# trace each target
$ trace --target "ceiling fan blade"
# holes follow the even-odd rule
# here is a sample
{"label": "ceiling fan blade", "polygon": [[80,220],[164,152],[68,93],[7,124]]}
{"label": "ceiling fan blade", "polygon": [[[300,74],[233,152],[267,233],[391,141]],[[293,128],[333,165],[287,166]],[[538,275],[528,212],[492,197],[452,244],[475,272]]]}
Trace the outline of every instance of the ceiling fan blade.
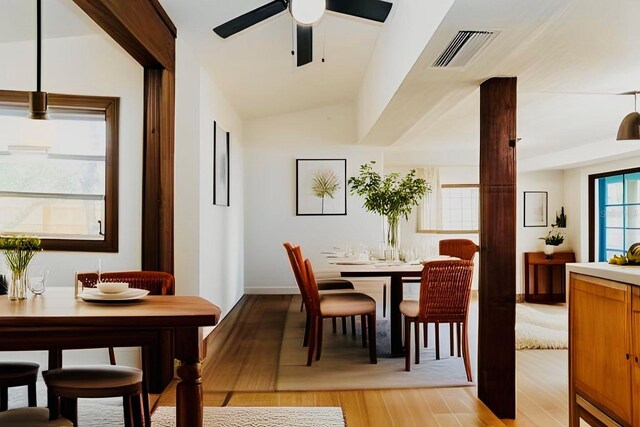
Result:
{"label": "ceiling fan blade", "polygon": [[296,28],[297,46],[297,66],[299,67],[307,64],[313,61],[313,52],[312,54],[313,41],[312,26],[304,26],[298,24]]}
{"label": "ceiling fan blade", "polygon": [[220,25],[212,30],[216,33],[216,34],[223,38],[225,38],[244,30],[277,14],[287,9],[287,4],[285,0],[275,0],[265,5],[257,8],[251,11]]}
{"label": "ceiling fan blade", "polygon": [[385,22],[389,14],[392,7],[392,3],[379,0],[326,0],[326,9],[335,12],[354,16],[379,22]]}

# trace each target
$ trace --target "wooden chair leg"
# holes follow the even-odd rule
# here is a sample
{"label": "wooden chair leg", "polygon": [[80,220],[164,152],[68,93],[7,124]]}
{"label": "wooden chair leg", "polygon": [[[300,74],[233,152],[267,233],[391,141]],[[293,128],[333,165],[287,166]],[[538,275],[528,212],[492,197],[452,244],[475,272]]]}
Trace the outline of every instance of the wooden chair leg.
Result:
{"label": "wooden chair leg", "polygon": [[450,342],[450,355],[452,358],[455,354],[455,350],[454,345],[455,341],[454,330],[454,324],[453,322],[449,322]]}
{"label": "wooden chair leg", "polygon": [[116,365],[116,361],[114,348],[113,347],[109,347],[108,352],[109,350],[109,356],[110,364],[112,365]]}
{"label": "wooden chair leg", "polygon": [[367,328],[366,315],[361,315],[361,327],[362,343],[362,347],[365,348],[367,347]]}
{"label": "wooden chair leg", "polygon": [[133,419],[132,402],[131,396],[124,396],[123,399],[123,406],[124,426],[127,427],[133,427]]}
{"label": "wooden chair leg", "polygon": [[304,307],[304,301],[305,300],[301,301],[300,310],[300,312],[302,312]]}
{"label": "wooden chair leg", "polygon": [[474,381],[473,380],[472,372],[471,368],[469,351],[468,340],[468,333],[467,322],[464,322],[462,327],[463,329],[462,333],[463,353],[463,357],[465,368],[467,379],[470,382]]}
{"label": "wooden chair leg", "polygon": [[[322,345],[323,337],[323,326],[324,318],[320,317],[318,318],[317,333],[317,342],[316,357],[316,361],[319,361],[321,356]],[[335,321],[335,318],[332,319]]]}
{"label": "wooden chair leg", "polygon": [[405,356],[405,371],[410,371],[410,366],[411,344],[411,322],[410,318],[405,316],[405,327],[404,336],[405,340],[404,344]]}
{"label": "wooden chair leg", "polygon": [[351,316],[351,328],[352,336],[355,337],[356,337],[356,316]]}
{"label": "wooden chair leg", "polygon": [[149,369],[145,361],[146,359],[145,354],[147,351],[147,347],[141,347],[142,359],[142,369],[143,373],[142,388],[142,395],[141,395],[143,411],[144,419],[144,426],[147,427],[151,426],[151,419],[149,403],[149,394],[148,377]]}
{"label": "wooden chair leg", "polygon": [[305,328],[305,331],[303,341],[303,347],[307,347],[309,344],[310,324],[312,319],[311,318],[311,313],[307,312]]}
{"label": "wooden chair leg", "polygon": [[73,398],[60,398],[60,414],[71,422],[73,423],[74,427],[78,426],[77,409],[77,399]]}
{"label": "wooden chair leg", "polygon": [[342,322],[342,331],[343,335],[346,335],[347,333],[347,318],[345,317],[343,317],[341,318]]}
{"label": "wooden chair leg", "polygon": [[0,387],[0,412],[7,411],[8,407],[8,387]]}
{"label": "wooden chair leg", "polygon": [[387,304],[387,288],[386,284],[384,285],[383,286],[383,318],[386,318]]}
{"label": "wooden chair leg", "polygon": [[55,420],[60,418],[60,398],[54,395],[49,391],[47,394],[47,406],[49,410],[49,420]]}
{"label": "wooden chair leg", "polygon": [[428,323],[423,323],[423,330],[424,338],[423,336],[424,342],[424,348],[428,348]]}
{"label": "wooden chair leg", "polygon": [[439,322],[435,322],[435,338],[436,356],[436,360],[440,360],[440,336],[439,338],[440,327]]}
{"label": "wooden chair leg", "polygon": [[133,427],[141,427],[150,426],[144,421],[144,416],[142,406],[142,396],[143,395],[139,394],[131,397],[131,404]]}
{"label": "wooden chair leg", "polygon": [[33,381],[28,384],[28,406],[31,407],[37,407],[37,401],[36,384],[36,380]]}
{"label": "wooden chair leg", "polygon": [[311,366],[316,343],[317,339],[316,326],[318,322],[317,318],[314,314],[311,318],[309,336],[308,356],[307,361],[307,366]]}
{"label": "wooden chair leg", "polygon": [[414,328],[415,346],[414,345],[415,351],[415,364],[419,364],[420,362],[420,324],[417,320],[414,324]]}
{"label": "wooden chair leg", "polygon": [[373,364],[377,364],[377,358],[376,335],[376,315],[375,311],[368,315],[368,322],[369,342],[369,346],[370,362]]}
{"label": "wooden chair leg", "polygon": [[337,322],[336,318],[332,318],[332,331],[335,335],[337,332]]}
{"label": "wooden chair leg", "polygon": [[458,355],[458,357],[461,357],[461,326],[460,322],[456,322],[457,336]]}

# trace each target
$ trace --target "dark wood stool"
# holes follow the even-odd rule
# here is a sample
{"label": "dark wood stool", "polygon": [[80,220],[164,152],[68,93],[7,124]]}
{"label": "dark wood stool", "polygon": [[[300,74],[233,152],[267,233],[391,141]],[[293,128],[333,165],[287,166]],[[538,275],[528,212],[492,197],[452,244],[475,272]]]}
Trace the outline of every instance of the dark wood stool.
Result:
{"label": "dark wood stool", "polygon": [[144,418],[142,403],[142,379],[143,375],[140,369],[122,366],[104,365],[94,365],[90,366],[66,367],[43,372],[43,377],[48,389],[50,420],[58,419],[61,414],[77,427],[77,398],[94,398],[123,397],[124,417],[124,423],[126,427],[142,427]]}
{"label": "dark wood stool", "polygon": [[36,384],[39,365],[35,363],[27,362],[0,362],[0,411],[6,411],[8,407],[8,388],[19,386],[28,386],[28,403],[29,407],[37,407],[36,390]]}

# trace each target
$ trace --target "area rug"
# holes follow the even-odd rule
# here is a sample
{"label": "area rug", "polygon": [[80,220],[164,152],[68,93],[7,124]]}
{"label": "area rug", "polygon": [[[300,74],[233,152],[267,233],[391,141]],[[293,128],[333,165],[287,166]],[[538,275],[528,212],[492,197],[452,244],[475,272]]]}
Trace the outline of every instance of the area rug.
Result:
{"label": "area rug", "polygon": [[[205,407],[203,415],[205,427],[330,427],[345,427],[345,422],[341,407]],[[175,407],[158,407],[152,417],[152,426],[157,427],[175,427]]]}
{"label": "area rug", "polygon": [[[429,348],[421,348],[421,361],[419,365],[413,364],[410,372],[404,371],[404,358],[390,358],[379,353],[378,363],[374,365],[369,363],[368,350],[361,346],[360,324],[357,323],[357,337],[352,337],[350,331],[346,336],[341,333],[340,326],[337,334],[332,333],[330,320],[325,320],[321,360],[313,363],[311,367],[306,366],[307,348],[302,347],[306,314],[299,312],[300,302],[299,298],[293,298],[287,315],[279,363],[276,390],[281,391],[379,389],[462,386],[474,385],[467,381],[462,358],[449,356],[449,334],[448,325],[441,326],[441,360],[435,360],[434,328],[431,324]],[[377,322],[378,338],[388,336],[389,323],[382,320]],[[470,346],[472,369],[475,373],[475,339]],[[383,339],[387,347],[389,341]],[[469,334],[475,336],[475,330]]]}
{"label": "area rug", "polygon": [[533,304],[523,303],[516,305],[516,349],[520,350],[529,349],[566,349],[568,344],[568,312],[566,304],[549,305],[543,304]]}

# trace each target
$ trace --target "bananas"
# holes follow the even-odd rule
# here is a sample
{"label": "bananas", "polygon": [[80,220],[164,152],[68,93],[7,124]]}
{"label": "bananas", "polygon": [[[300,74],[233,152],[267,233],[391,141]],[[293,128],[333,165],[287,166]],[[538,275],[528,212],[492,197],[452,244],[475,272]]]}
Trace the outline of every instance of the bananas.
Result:
{"label": "bananas", "polygon": [[608,262],[610,263],[608,264],[621,265],[625,265],[629,263],[628,258],[623,255],[614,255]]}

